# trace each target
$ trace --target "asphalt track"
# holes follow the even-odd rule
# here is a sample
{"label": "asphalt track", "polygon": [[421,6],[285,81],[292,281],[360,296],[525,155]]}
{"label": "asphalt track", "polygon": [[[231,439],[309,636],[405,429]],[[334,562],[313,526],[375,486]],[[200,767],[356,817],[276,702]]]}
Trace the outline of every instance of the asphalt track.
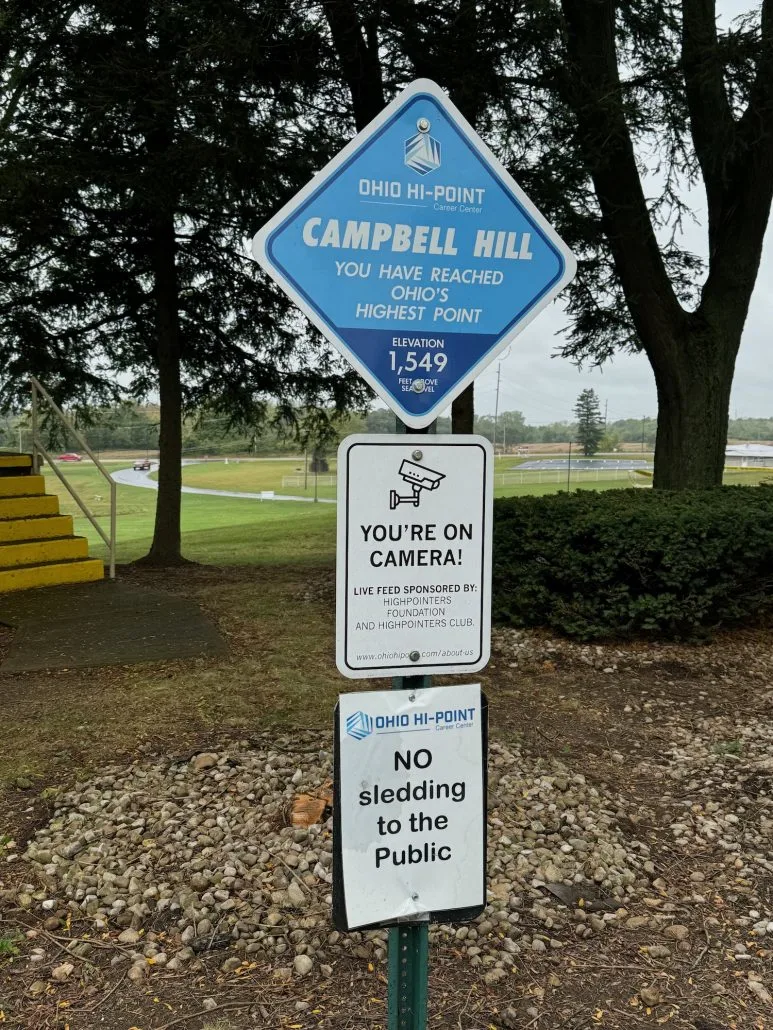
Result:
{"label": "asphalt track", "polygon": [[[314,498],[274,493],[270,498],[259,492],[240,492],[182,486],[181,491],[184,493],[257,500],[262,501],[289,501],[314,503]],[[131,469],[123,469],[111,473],[113,479],[117,484],[158,490],[158,483],[150,478],[150,472]],[[318,503],[336,504],[336,500],[328,498],[318,498]],[[190,461],[183,461],[183,465],[197,463]]]}

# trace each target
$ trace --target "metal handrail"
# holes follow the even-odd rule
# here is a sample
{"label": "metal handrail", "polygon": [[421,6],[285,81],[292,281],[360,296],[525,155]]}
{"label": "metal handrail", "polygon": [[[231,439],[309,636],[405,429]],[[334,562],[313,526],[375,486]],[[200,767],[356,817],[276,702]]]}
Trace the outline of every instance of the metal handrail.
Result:
{"label": "metal handrail", "polygon": [[[115,579],[116,525],[116,484],[111,475],[93,452],[84,438],[77,429],[67,418],[48,392],[35,377],[31,376],[32,463],[33,474],[39,474],[39,455],[48,463],[106,545],[109,553],[109,578]],[[38,434],[38,394],[56,414],[66,430],[72,434],[108,483],[110,490],[110,534],[106,534],[86,503],[65,477],[43,445]]]}

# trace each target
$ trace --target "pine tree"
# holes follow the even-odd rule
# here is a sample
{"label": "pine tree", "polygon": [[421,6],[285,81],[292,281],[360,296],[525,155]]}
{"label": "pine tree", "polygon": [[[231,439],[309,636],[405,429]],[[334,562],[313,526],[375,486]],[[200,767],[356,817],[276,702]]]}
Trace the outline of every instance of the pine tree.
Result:
{"label": "pine tree", "polygon": [[587,389],[582,391],[577,400],[574,411],[577,420],[576,437],[583,449],[583,453],[587,457],[594,455],[598,450],[600,442],[604,434],[604,421],[601,415],[598,399],[594,389]]}
{"label": "pine tree", "polygon": [[335,359],[250,258],[245,241],[328,159],[330,146],[328,131],[309,114],[306,98],[319,84],[319,35],[313,20],[295,3],[219,0],[92,0],[61,28],[56,44],[15,114],[7,134],[0,184],[7,219],[1,248],[0,363],[18,385],[25,370],[42,376],[61,399],[85,393],[115,393],[123,382],[136,397],[158,395],[161,409],[159,491],[150,561],[168,565],[182,561],[180,547],[182,413],[202,403],[253,426],[265,414],[270,397],[278,400],[278,417],[292,417],[293,407],[322,403],[342,409],[366,395],[361,383]]}

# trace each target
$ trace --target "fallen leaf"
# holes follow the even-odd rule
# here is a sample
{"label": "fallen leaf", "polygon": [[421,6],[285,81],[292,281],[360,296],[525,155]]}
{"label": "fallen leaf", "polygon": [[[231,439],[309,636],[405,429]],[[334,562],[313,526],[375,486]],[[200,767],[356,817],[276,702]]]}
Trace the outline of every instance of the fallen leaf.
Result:
{"label": "fallen leaf", "polygon": [[293,826],[304,827],[325,822],[325,811],[332,807],[333,798],[332,793],[332,784],[326,783],[318,794],[299,794],[293,802],[290,822]]}

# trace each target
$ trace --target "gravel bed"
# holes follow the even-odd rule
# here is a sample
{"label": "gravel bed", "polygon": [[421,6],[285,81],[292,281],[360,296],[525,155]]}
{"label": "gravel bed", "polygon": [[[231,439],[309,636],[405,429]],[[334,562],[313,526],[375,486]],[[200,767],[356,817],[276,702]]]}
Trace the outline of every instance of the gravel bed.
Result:
{"label": "gravel bed", "polygon": [[[36,834],[24,854],[6,856],[29,870],[29,882],[0,894],[0,899],[43,917],[45,930],[55,934],[67,919],[87,921],[96,932],[117,936],[116,964],[127,963],[130,979],[140,981],[162,969],[201,968],[205,954],[217,952],[224,973],[257,962],[270,962],[281,979],[331,973],[334,960],[343,955],[381,963],[386,959],[386,931],[341,934],[331,929],[331,822],[302,829],[287,824],[294,796],[323,789],[333,775],[328,736],[305,732],[176,760],[144,760],[111,769],[62,795],[52,820]],[[555,759],[540,758],[513,744],[493,741],[490,751],[488,906],[479,920],[462,926],[432,925],[430,941],[452,949],[492,983],[505,978],[521,954],[559,952],[573,942],[616,929],[638,933],[642,951],[662,962],[694,946],[685,907],[706,908],[712,920],[716,896],[735,908],[736,955],[746,953],[750,938],[773,937],[773,914],[761,883],[770,878],[773,831],[773,735],[769,723],[738,717],[674,729],[675,744],[655,762],[642,758],[633,773],[667,780],[656,811],[590,781]],[[655,851],[664,836],[671,852],[684,860],[680,884],[663,881]],[[69,948],[74,960],[88,956],[92,945],[85,940]],[[31,960],[47,960],[43,946]]]}

